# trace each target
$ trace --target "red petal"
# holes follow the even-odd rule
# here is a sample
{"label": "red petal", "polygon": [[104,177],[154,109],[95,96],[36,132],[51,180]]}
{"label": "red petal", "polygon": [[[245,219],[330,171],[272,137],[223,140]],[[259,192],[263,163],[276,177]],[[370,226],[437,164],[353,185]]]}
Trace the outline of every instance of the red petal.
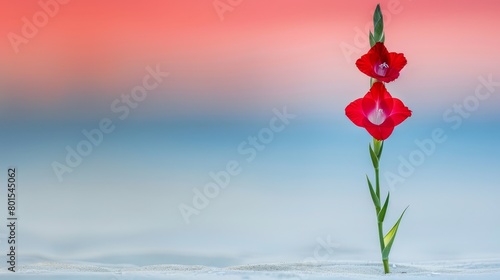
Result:
{"label": "red petal", "polygon": [[384,77],[380,77],[376,78],[378,80],[387,83],[391,82],[398,78],[400,74],[399,73],[398,71],[391,71],[389,70]]}
{"label": "red petal", "polygon": [[366,117],[363,113],[362,104],[363,99],[361,98],[350,103],[345,109],[345,113],[348,118],[356,125],[362,127],[364,123],[364,119],[366,119]]}
{"label": "red petal", "polygon": [[371,90],[362,98],[362,109],[365,116],[367,116],[376,108],[378,101],[377,96],[374,96],[374,95]]}
{"label": "red petal", "polygon": [[404,105],[402,101],[396,98],[392,99],[393,104],[393,108],[391,113],[389,117],[392,121],[393,125],[396,126],[403,122],[404,120],[412,115],[412,112]]}
{"label": "red petal", "polygon": [[389,52],[388,63],[390,66],[390,70],[395,70],[398,72],[402,70],[407,63],[407,61],[404,55],[405,54],[392,52],[390,54]]}
{"label": "red petal", "polygon": [[391,122],[389,118],[387,121],[380,125],[375,125],[370,122],[367,119],[367,124],[366,122],[365,128],[371,136],[378,140],[386,140],[392,133],[395,127],[390,124]]}
{"label": "red petal", "polygon": [[375,82],[372,86],[369,93],[371,97],[372,98],[376,100],[381,99],[388,99],[392,98],[392,97],[385,87],[385,86],[383,83],[379,82]]}
{"label": "red petal", "polygon": [[385,82],[389,82],[393,81],[399,77],[401,71],[407,63],[407,61],[403,54],[393,52],[389,54],[388,65],[389,63],[389,68],[383,81]]}
{"label": "red petal", "polygon": [[361,72],[371,77],[374,77],[376,74],[373,69],[374,65],[374,63],[372,63],[370,58],[370,54],[369,53],[364,55],[356,61],[356,65]]}
{"label": "red petal", "polygon": [[[389,116],[392,110],[393,105],[392,102],[392,97],[386,89],[383,83],[379,82],[377,82],[372,85],[372,87],[369,92],[365,97],[366,99],[369,94],[371,99],[373,99],[375,103],[372,107],[367,110],[365,110],[365,114],[367,114],[373,110],[378,103],[378,109],[382,109],[385,115]],[[368,109],[365,106],[364,109]]]}
{"label": "red petal", "polygon": [[369,53],[371,53],[378,59],[374,61],[375,62],[377,62],[377,60],[387,62],[387,61],[389,57],[389,53],[387,49],[383,43],[379,42],[378,42],[370,49]]}

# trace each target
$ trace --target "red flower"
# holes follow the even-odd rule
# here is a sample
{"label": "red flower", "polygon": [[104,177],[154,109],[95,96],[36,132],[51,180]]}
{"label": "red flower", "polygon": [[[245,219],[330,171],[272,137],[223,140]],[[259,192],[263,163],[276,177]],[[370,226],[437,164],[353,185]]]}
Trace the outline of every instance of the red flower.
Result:
{"label": "red flower", "polygon": [[405,106],[401,100],[392,97],[381,82],[376,82],[365,96],[350,103],[345,109],[346,116],[356,125],[365,128],[372,136],[378,140],[385,140],[392,134],[394,127],[400,124],[407,118],[411,116],[412,112]]}
{"label": "red flower", "polygon": [[407,63],[407,61],[403,54],[393,52],[389,53],[383,43],[377,42],[368,52],[356,61],[356,65],[360,71],[371,77],[383,82],[390,82],[394,80],[399,77],[399,73]]}

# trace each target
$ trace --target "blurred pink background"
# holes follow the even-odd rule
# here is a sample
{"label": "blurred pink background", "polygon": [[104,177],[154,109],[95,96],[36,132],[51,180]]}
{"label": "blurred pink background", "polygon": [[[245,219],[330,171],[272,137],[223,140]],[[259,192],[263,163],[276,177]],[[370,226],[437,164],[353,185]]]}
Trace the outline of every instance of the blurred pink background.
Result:
{"label": "blurred pink background", "polygon": [[[92,89],[91,98],[99,99],[104,95],[112,95],[129,90],[143,75],[145,66],[160,64],[163,69],[171,73],[168,83],[163,85],[169,91],[158,96],[158,100],[192,104],[191,110],[231,110],[283,99],[302,104],[303,108],[317,112],[342,109],[349,100],[366,93],[366,79],[354,66],[355,60],[368,49],[367,36],[358,34],[371,24],[371,16],[377,1],[284,1],[245,1],[223,14],[223,21],[218,15],[211,0],[189,1],[72,1],[59,7],[59,11],[27,42],[14,47],[7,36],[11,31],[20,35],[24,17],[31,19],[41,8],[37,0],[25,1],[2,1],[0,33],[4,38],[0,44],[2,87],[1,103],[14,98],[29,102],[36,108],[42,103],[51,107],[63,101],[77,89],[87,87]],[[464,87],[476,84],[478,75],[498,72],[500,36],[498,36],[500,2],[492,0],[466,1],[395,0],[381,2],[386,24],[386,43],[390,51],[404,52],[409,62],[398,82],[391,85],[393,92],[411,104],[432,100],[429,110],[444,104]],[[345,46],[352,47],[352,54],[342,50]]]}

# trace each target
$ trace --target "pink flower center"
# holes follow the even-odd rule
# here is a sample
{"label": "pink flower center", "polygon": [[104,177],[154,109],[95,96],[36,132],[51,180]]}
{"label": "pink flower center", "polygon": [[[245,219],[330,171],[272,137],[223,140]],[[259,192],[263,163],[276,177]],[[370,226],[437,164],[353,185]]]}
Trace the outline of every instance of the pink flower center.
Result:
{"label": "pink flower center", "polygon": [[383,123],[386,119],[386,117],[387,117],[382,109],[374,109],[368,116],[368,120],[372,123],[376,125],[379,125]]}
{"label": "pink flower center", "polygon": [[389,67],[389,66],[386,62],[382,62],[384,63],[375,64],[374,69],[375,73],[380,76],[385,76]]}

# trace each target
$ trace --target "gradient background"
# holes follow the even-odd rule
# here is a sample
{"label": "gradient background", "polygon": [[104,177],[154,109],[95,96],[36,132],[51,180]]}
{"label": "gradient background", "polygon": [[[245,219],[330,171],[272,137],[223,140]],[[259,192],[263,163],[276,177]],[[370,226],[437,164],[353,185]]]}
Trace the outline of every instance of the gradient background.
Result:
{"label": "gradient background", "polygon": [[[211,1],[77,1],[70,1],[16,53],[6,37],[11,31],[20,34],[23,17],[30,18],[41,9],[37,1],[0,1],[0,164],[4,183],[8,165],[19,168],[19,254],[22,262],[45,260],[71,260],[116,263],[147,264],[166,263],[224,265],[271,261],[298,261],[312,256],[320,238],[333,240],[336,249],[324,259],[379,260],[375,218],[363,174],[372,172],[366,146],[371,137],[362,129],[353,126],[344,115],[345,105],[366,93],[370,81],[353,64],[369,47],[365,36],[359,33],[370,25],[376,1],[244,1],[220,20]],[[397,128],[385,146],[381,172],[397,172],[400,156],[407,158],[417,147],[413,141],[430,137],[435,128],[443,129],[447,137],[404,182],[393,187],[387,227],[410,204],[391,255],[395,261],[500,257],[500,190],[498,180],[500,151],[497,147],[500,134],[500,86],[455,130],[442,114],[473,95],[481,75],[499,82],[500,2],[492,0],[466,1],[381,1],[385,19],[386,44],[390,51],[404,52],[409,62],[399,79],[386,87],[413,110],[413,116]],[[241,162],[243,171],[187,226],[177,207],[192,200],[193,188],[201,188],[211,180],[208,173],[222,170],[230,159]],[[66,145],[73,147],[84,138],[81,131],[96,128],[101,118],[111,118],[117,128],[70,174],[66,174],[61,184],[50,167],[53,161],[64,162]],[[141,83],[145,67],[158,65],[171,75],[121,122],[110,109],[111,102]],[[273,108],[284,108],[298,116],[249,164],[237,151],[238,144],[268,125]],[[0,250],[5,251],[6,226],[0,227]],[[347,56],[340,46],[351,45],[357,52]],[[388,10],[389,2],[399,2],[395,13]],[[0,201],[6,201],[6,189],[2,187]],[[3,202],[0,217],[5,222],[6,211]]]}

